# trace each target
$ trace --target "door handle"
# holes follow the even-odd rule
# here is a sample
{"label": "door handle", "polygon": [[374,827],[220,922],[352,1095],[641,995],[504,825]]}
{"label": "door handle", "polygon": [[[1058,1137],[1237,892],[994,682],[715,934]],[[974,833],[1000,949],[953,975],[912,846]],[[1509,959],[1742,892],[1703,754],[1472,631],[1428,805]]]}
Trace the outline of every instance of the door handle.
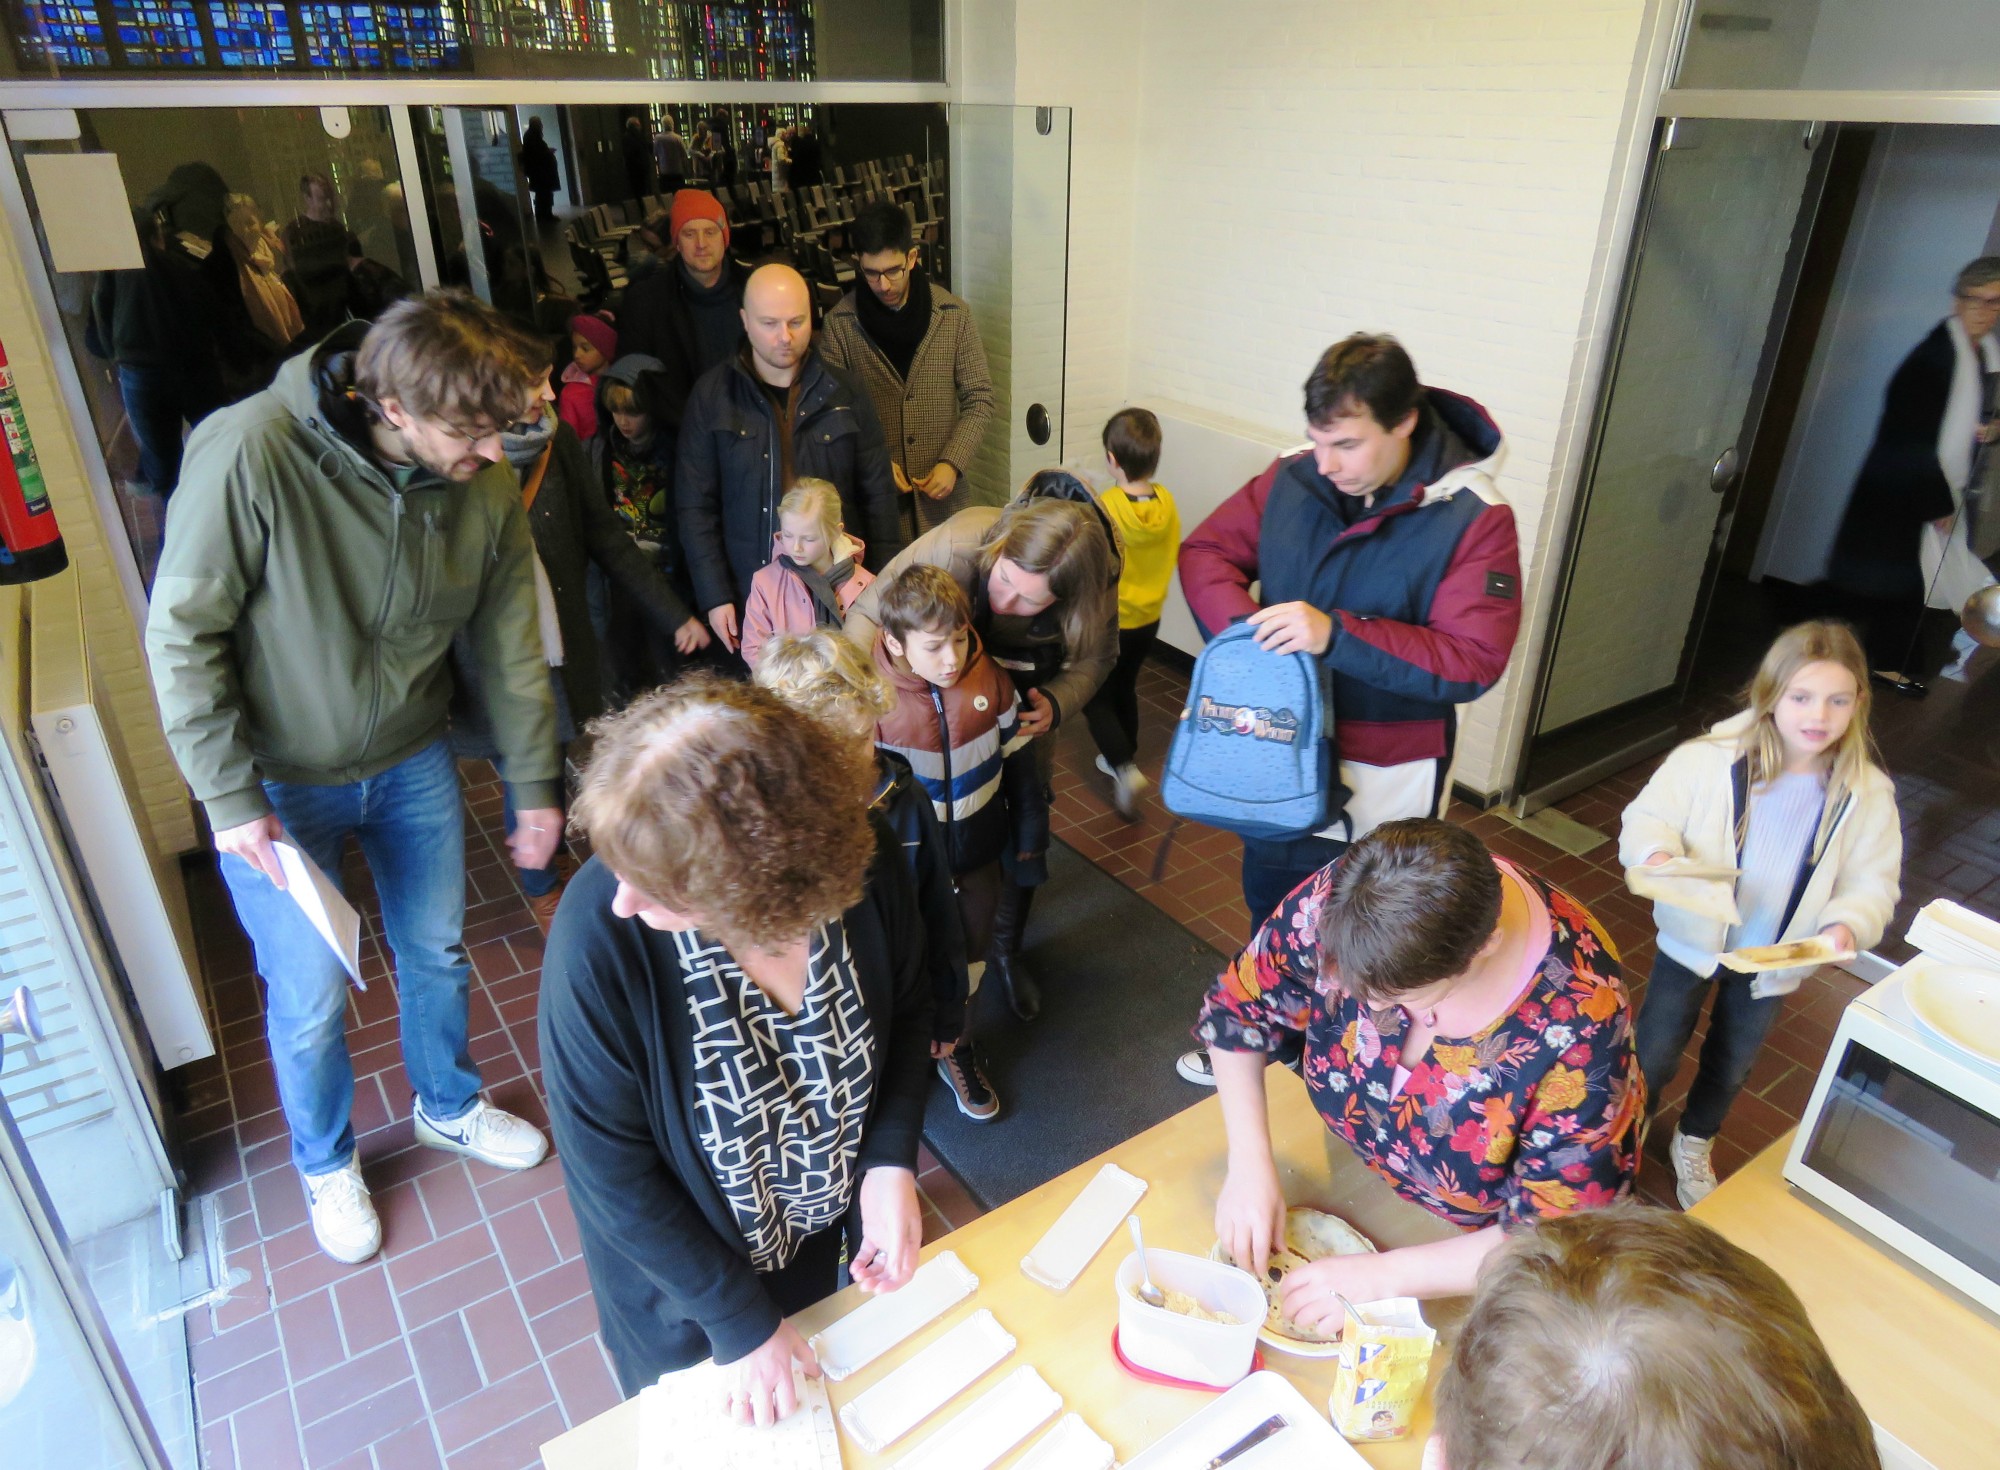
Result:
{"label": "door handle", "polygon": [[1740,474],[1740,461],[1736,448],[1732,445],[1724,450],[1713,464],[1709,478],[1709,486],[1712,492],[1719,495],[1725,494],[1735,486]]}
{"label": "door handle", "polygon": [[1025,415],[1025,426],[1030,438],[1038,446],[1048,444],[1052,431],[1050,415],[1043,404],[1037,402],[1030,405]]}

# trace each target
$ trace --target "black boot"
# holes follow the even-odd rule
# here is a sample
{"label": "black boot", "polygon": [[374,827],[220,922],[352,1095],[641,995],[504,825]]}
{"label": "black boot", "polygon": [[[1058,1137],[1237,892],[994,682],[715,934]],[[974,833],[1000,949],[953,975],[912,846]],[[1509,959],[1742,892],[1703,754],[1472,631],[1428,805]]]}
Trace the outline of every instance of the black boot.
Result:
{"label": "black boot", "polygon": [[997,977],[1016,1016],[1030,1022],[1039,1014],[1041,1003],[1040,988],[1031,971],[1019,955],[1034,889],[1008,883],[1003,890],[993,921],[993,935],[987,958],[989,975]]}

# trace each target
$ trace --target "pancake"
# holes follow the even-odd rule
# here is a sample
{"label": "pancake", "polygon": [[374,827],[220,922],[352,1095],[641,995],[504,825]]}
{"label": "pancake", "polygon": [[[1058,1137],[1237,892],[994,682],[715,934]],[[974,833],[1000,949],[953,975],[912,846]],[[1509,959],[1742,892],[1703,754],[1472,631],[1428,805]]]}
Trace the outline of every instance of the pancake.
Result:
{"label": "pancake", "polygon": [[[1376,1247],[1350,1225],[1333,1215],[1306,1207],[1290,1207],[1286,1213],[1285,1247],[1271,1254],[1262,1283],[1269,1306],[1264,1331],[1267,1336],[1301,1344],[1328,1345],[1339,1341],[1338,1326],[1328,1333],[1306,1328],[1285,1318],[1282,1311],[1282,1285],[1287,1274],[1296,1267],[1329,1256],[1375,1252]],[[1211,1254],[1229,1264],[1237,1264],[1219,1244]]]}

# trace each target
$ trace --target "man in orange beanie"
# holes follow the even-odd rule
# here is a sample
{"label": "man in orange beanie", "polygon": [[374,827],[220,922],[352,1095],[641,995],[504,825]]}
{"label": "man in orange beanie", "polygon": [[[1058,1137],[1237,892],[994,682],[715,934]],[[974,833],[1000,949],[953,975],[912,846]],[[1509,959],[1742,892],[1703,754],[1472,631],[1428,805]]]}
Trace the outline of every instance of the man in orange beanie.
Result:
{"label": "man in orange beanie", "polygon": [[625,292],[619,323],[621,353],[639,353],[658,359],[664,371],[661,400],[666,433],[676,436],[689,390],[702,373],[733,356],[744,337],[740,310],[749,268],[729,255],[730,227],[723,205],[706,190],[681,189],[673,196],[665,231],[672,257],[666,267],[634,281]]}

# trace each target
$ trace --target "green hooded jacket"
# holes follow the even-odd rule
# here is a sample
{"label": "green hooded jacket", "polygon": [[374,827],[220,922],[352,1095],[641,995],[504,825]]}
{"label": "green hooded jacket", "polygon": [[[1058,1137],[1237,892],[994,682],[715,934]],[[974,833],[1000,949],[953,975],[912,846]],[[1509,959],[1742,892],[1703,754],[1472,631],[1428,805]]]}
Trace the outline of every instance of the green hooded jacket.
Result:
{"label": "green hooded jacket", "polygon": [[458,628],[469,633],[508,783],[521,810],[560,805],[560,755],[532,579],[532,544],[515,472],[503,459],[461,486],[421,471],[402,489],[334,429],[325,416],[313,368],[325,350],[296,355],[282,365],[271,387],[207,417],[190,438],[152,593],[145,643],[166,734],[184,776],[218,832],[271,812],[263,780],[329,785],[367,780],[443,737],[452,683],[446,656]]}

